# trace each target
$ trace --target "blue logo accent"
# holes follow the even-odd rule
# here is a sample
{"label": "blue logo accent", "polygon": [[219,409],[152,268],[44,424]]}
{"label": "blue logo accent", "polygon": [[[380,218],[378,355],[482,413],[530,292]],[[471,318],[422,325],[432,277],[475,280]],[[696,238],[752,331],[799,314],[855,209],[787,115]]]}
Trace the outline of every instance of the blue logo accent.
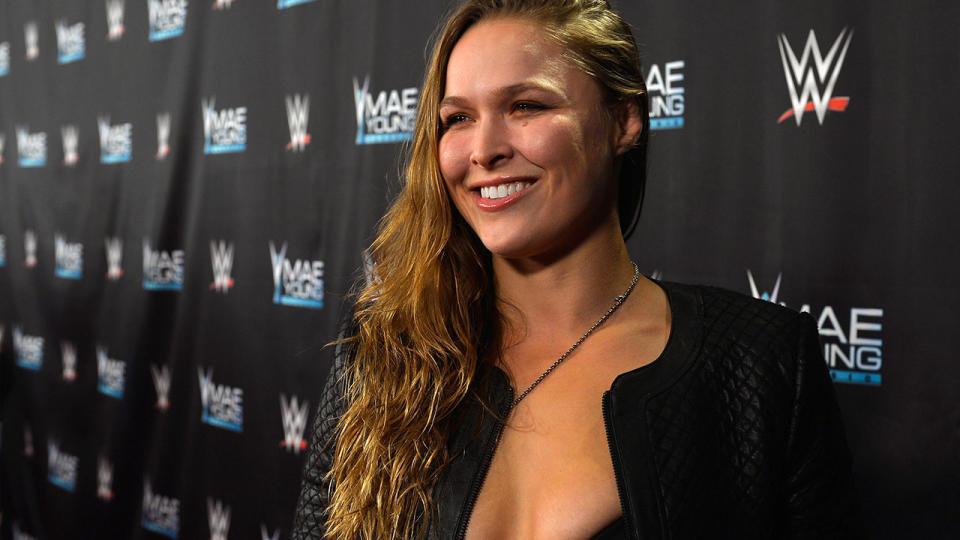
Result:
{"label": "blue logo accent", "polygon": [[202,414],[202,420],[203,422],[213,426],[232,431],[242,433],[242,424],[224,420],[211,416],[208,411],[208,408],[204,408]]}
{"label": "blue logo accent", "polygon": [[873,373],[852,371],[848,371],[831,369],[830,372],[831,378],[834,382],[841,383],[856,384],[872,386],[880,386],[882,382],[882,377],[880,373]]}
{"label": "blue logo accent", "polygon": [[41,167],[45,166],[45,157],[40,158],[20,158],[19,163],[20,167],[26,168],[33,167]]}
{"label": "blue logo accent", "polygon": [[172,529],[163,527],[150,522],[145,518],[142,521],[142,526],[146,529],[152,532],[160,534],[168,537],[172,539],[177,539],[178,535],[177,531]]}
{"label": "blue logo accent", "polygon": [[74,270],[70,270],[62,268],[58,268],[54,271],[56,276],[61,278],[78,280],[82,278],[82,272]]}
{"label": "blue logo accent", "polygon": [[65,479],[55,476],[54,473],[49,473],[48,478],[49,482],[71,493],[75,491],[75,485],[71,482]]}
{"label": "blue logo accent", "polygon": [[84,51],[81,50],[77,52],[65,54],[60,54],[58,57],[58,63],[62,65],[76,61],[84,58]]}
{"label": "blue logo accent", "polygon": [[35,360],[18,356],[15,363],[20,367],[26,369],[37,371],[41,370],[42,360]]}
{"label": "blue logo accent", "polygon": [[277,9],[283,9],[291,7],[302,4],[309,3],[316,0],[278,0]]}
{"label": "blue logo accent", "polygon": [[666,118],[656,118],[650,119],[650,129],[654,130],[679,129],[684,127],[684,117],[668,117]]}
{"label": "blue logo accent", "polygon": [[413,134],[408,132],[377,134],[365,134],[361,127],[357,132],[356,145],[366,144],[391,143],[412,140]]}
{"label": "blue logo accent", "polygon": [[122,154],[114,155],[103,152],[101,154],[101,163],[106,164],[111,164],[127,162],[131,160],[131,154]]}
{"label": "blue logo accent", "polygon": [[182,291],[182,283],[167,283],[155,282],[149,281],[145,279],[143,283],[143,287],[145,290],[158,291]]}

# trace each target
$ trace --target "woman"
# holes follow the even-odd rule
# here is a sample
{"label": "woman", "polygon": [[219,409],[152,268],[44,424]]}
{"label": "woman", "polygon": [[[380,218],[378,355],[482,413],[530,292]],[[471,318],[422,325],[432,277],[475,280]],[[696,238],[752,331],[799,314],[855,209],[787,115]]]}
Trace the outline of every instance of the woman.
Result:
{"label": "woman", "polygon": [[630,261],[623,238],[635,224],[643,191],[647,121],[646,95],[635,43],[626,23],[602,0],[472,0],[451,16],[438,38],[424,84],[405,187],[386,216],[372,249],[375,277],[361,292],[326,386],[307,463],[294,537],[369,538],[548,538],[841,537],[851,534],[852,501],[848,452],[813,320],[782,308],[716,289],[651,282]]}

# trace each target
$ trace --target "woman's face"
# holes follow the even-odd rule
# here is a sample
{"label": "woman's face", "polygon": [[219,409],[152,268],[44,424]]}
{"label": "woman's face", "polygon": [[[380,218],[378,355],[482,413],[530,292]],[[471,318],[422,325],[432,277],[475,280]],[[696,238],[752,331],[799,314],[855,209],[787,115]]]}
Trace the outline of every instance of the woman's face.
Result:
{"label": "woman's face", "polygon": [[472,25],[453,49],[447,67],[445,94],[439,110],[443,129],[439,144],[439,164],[446,186],[458,210],[490,251],[506,258],[535,257],[567,249],[613,218],[616,227],[614,157],[629,147],[630,134],[624,143],[623,129],[607,109],[599,83],[562,58],[563,48],[547,39],[535,25],[519,19],[492,19]]}

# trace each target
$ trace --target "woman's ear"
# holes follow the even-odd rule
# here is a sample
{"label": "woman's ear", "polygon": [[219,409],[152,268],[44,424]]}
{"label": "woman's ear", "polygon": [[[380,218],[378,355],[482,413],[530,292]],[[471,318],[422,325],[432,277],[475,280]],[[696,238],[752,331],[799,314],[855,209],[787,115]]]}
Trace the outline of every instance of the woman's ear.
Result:
{"label": "woman's ear", "polygon": [[642,110],[638,102],[634,99],[628,99],[618,105],[615,110],[616,132],[616,155],[622,155],[637,145],[643,129],[643,125]]}

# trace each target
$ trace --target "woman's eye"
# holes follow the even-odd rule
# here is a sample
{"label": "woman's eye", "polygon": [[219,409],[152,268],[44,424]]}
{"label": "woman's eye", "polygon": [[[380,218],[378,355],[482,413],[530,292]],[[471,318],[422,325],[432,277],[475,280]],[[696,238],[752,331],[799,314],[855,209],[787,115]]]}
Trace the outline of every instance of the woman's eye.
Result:
{"label": "woman's eye", "polygon": [[526,102],[521,102],[514,105],[514,110],[520,112],[530,112],[542,110],[544,107],[538,104]]}
{"label": "woman's eye", "polygon": [[442,129],[445,131],[450,128],[454,125],[461,122],[465,121],[469,118],[465,115],[460,113],[455,113],[457,114],[452,114],[443,119],[441,123]]}

